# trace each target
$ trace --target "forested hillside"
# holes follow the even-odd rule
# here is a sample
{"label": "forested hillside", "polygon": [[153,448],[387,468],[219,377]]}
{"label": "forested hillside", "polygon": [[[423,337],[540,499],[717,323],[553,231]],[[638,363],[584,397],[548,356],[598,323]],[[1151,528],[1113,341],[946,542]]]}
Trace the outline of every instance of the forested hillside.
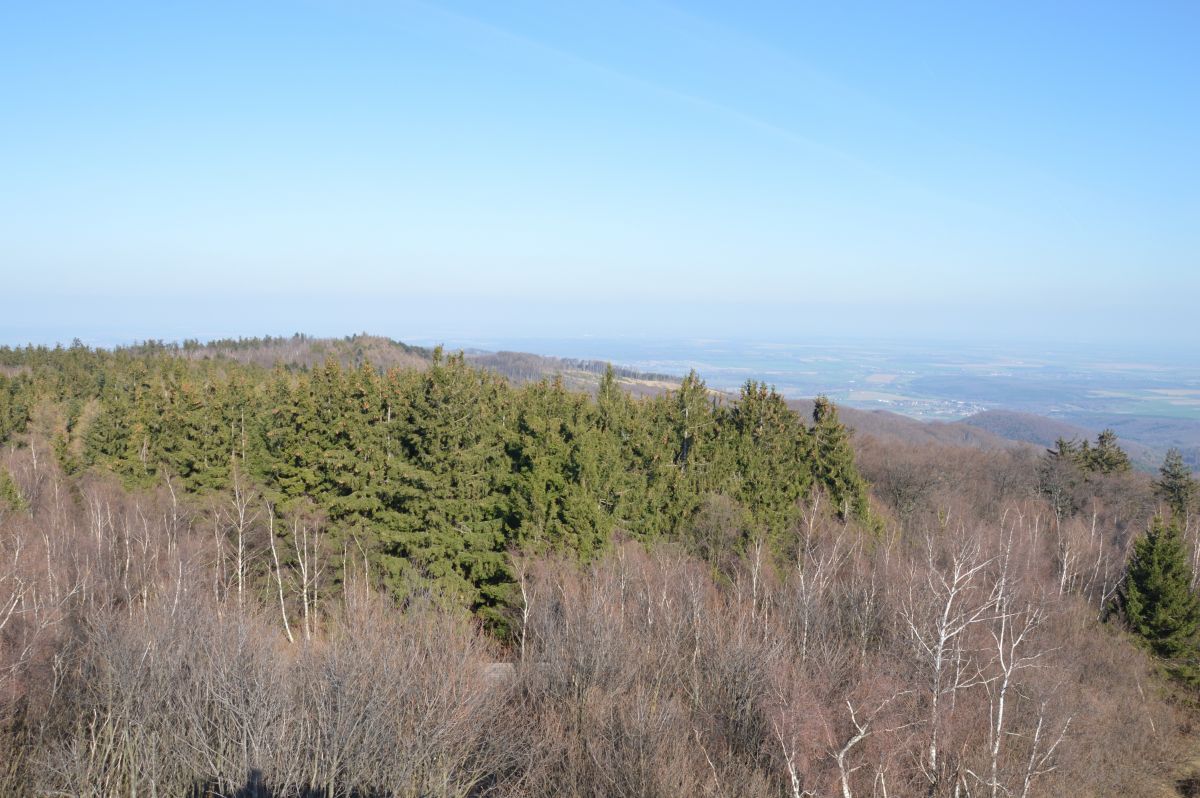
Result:
{"label": "forested hillside", "polygon": [[[127,486],[148,487],[174,477],[181,491],[202,496],[251,485],[283,513],[317,514],[333,545],[364,549],[391,587],[429,581],[438,591],[485,612],[501,604],[512,582],[506,551],[559,552],[588,560],[606,547],[615,533],[645,542],[676,538],[708,496],[722,495],[737,503],[752,520],[745,539],[758,535],[779,552],[800,516],[800,503],[819,488],[842,516],[868,520],[865,485],[855,470],[847,436],[832,405],[821,402],[810,426],[766,386],[749,382],[734,403],[710,393],[694,374],[672,392],[636,400],[619,388],[612,370],[603,376],[596,399],[566,390],[560,381],[512,386],[498,376],[435,350],[426,368],[381,370],[369,362],[347,369],[332,359],[313,369],[266,369],[228,359],[185,359],[164,348],[145,346],[113,353],[84,348],[0,350],[0,362],[16,375],[0,378],[0,439],[22,431],[29,421],[51,444],[69,474],[95,467],[121,476]],[[241,351],[277,350],[276,342]],[[739,552],[747,540],[729,542]]]}
{"label": "forested hillside", "polygon": [[[1016,441],[1026,441],[1048,447],[1053,446],[1058,439],[1086,438],[1091,435],[1089,430],[1063,421],[1019,412],[991,410],[973,415],[963,420],[962,425],[988,431],[1005,439]],[[1151,472],[1162,461],[1162,453],[1138,443],[1123,441],[1122,446],[1135,466]]]}
{"label": "forested hillside", "polygon": [[736,398],[711,392],[693,374],[667,393],[634,398],[609,370],[594,394],[547,380],[518,385],[437,349],[410,368],[379,367],[369,358],[269,365],[287,338],[199,353],[196,347],[0,349],[0,794],[12,795],[371,796],[1145,796],[1188,794],[1197,675],[1197,485],[1180,457],[1169,458],[1156,479],[1132,470],[1114,435],[1058,443],[1050,453],[850,436],[826,400],[800,415],[769,387],[749,382]]}
{"label": "forested hillside", "polygon": [[675,389],[680,379],[665,374],[647,373],[628,368],[616,367],[601,361],[549,357],[521,352],[502,351],[498,352],[470,352],[465,354],[469,362],[505,377],[514,383],[521,384],[549,378],[560,378],[568,389],[595,392],[606,375],[614,377],[624,390],[636,396],[651,396]]}
{"label": "forested hillside", "polygon": [[270,368],[276,366],[307,369],[332,361],[346,367],[357,367],[369,362],[378,368],[420,368],[426,365],[430,356],[429,350],[379,336],[360,334],[338,339],[313,337],[298,333],[289,337],[271,336],[206,341],[186,340],[179,345],[154,342],[132,347],[132,351],[172,353],[190,359],[221,359]]}
{"label": "forested hillside", "polygon": [[[333,362],[344,368],[354,369],[368,363],[378,369],[422,369],[430,364],[434,350],[383,337],[364,333],[340,338],[317,338],[298,333],[291,336],[270,336],[206,341],[186,340],[180,344],[151,341],[126,349],[131,352],[171,354],[193,360],[221,360],[263,367],[308,370]],[[499,375],[518,385],[541,380],[560,378],[568,389],[595,392],[609,370],[622,387],[636,396],[660,394],[677,386],[680,379],[663,374],[645,373],[632,369],[612,366],[602,361],[549,357],[530,353],[506,351],[494,352],[472,350],[463,353],[468,362]]]}

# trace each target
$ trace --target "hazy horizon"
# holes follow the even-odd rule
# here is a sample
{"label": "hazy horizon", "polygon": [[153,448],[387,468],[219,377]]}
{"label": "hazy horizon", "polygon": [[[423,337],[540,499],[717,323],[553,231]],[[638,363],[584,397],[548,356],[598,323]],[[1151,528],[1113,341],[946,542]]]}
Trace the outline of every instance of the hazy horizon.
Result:
{"label": "hazy horizon", "polygon": [[888,344],[925,350],[983,347],[1024,354],[1050,349],[1122,353],[1158,363],[1189,356],[1195,347],[1186,330],[1175,330],[1168,341],[1159,334],[1165,329],[1152,310],[1102,331],[1080,329],[1051,331],[1035,323],[1041,311],[1029,311],[1024,324],[1008,327],[1003,315],[915,305],[904,309],[914,317],[906,325],[899,325],[881,308],[857,305],[792,306],[760,304],[732,307],[727,303],[689,303],[685,308],[666,308],[635,301],[619,305],[515,302],[458,302],[454,313],[437,303],[385,298],[203,297],[60,296],[13,306],[0,322],[0,345],[66,345],[76,338],[88,345],[109,348],[151,340],[178,341],[302,334],[336,338],[365,333],[419,345],[442,344],[452,348],[510,349],[562,356],[594,356],[571,348],[587,341],[639,341],[659,344],[672,341],[717,340],[751,344]]}

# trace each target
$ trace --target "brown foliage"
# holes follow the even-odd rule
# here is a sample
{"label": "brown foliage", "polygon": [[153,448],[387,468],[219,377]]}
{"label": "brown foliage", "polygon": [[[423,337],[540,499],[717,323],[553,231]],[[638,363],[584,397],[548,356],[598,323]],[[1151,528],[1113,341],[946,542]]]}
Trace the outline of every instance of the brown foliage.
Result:
{"label": "brown foliage", "polygon": [[[741,554],[724,537],[738,530],[737,508],[713,499],[692,542],[707,562],[662,546],[652,552],[627,544],[588,567],[554,559],[520,560],[511,650],[504,650],[466,615],[413,596],[399,605],[369,588],[369,571],[342,563],[343,584],[300,575],[306,518],[275,518],[266,506],[240,507],[238,495],[193,509],[169,485],[137,495],[96,476],[67,481],[45,457],[23,448],[3,458],[31,509],[0,517],[0,792],[6,795],[479,796],[954,796],[1157,795],[1155,778],[1170,771],[1181,748],[1181,723],[1144,656],[1098,617],[1124,563],[1124,532],[1135,498],[1110,504],[1097,496],[1094,514],[1060,520],[1033,492],[1018,454],[990,474],[975,452],[924,463],[916,450],[870,464],[884,491],[905,496],[904,480],[928,480],[881,534],[872,536],[813,510],[796,531],[794,553],[775,560],[758,545]],[[290,567],[267,547],[275,541],[297,550]],[[307,610],[305,633],[288,636],[283,613],[297,623]]]}

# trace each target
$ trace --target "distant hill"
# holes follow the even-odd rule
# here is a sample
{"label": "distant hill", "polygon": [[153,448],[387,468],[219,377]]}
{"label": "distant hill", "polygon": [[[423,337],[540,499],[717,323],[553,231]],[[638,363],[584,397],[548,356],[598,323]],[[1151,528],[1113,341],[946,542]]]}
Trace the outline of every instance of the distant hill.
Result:
{"label": "distant hill", "polygon": [[[1044,447],[1052,447],[1059,438],[1070,440],[1094,439],[1102,428],[1089,428],[1064,421],[1026,413],[1001,410],[988,410],[966,418],[961,423],[1013,441],[1024,441]],[[1119,443],[1129,456],[1135,466],[1143,470],[1154,470],[1160,465],[1165,452],[1126,437],[1115,425],[1103,425],[1113,427],[1120,437]]]}
{"label": "distant hill", "polygon": [[[884,410],[860,410],[839,404],[838,409],[839,417],[856,435],[869,436],[883,442],[898,442],[917,445],[932,444],[977,448],[984,450],[1011,450],[1027,445],[1022,439],[1010,439],[1006,436],[960,422],[921,421]],[[811,416],[813,403],[811,399],[789,400],[789,406],[806,416]]]}
{"label": "distant hill", "polygon": [[[425,369],[432,360],[433,349],[415,346],[388,338],[363,333],[339,339],[311,337],[303,334],[215,340],[208,342],[189,340],[179,344],[151,341],[128,348],[132,351],[164,350],[189,359],[225,359],[266,368],[280,367],[310,369],[332,360],[347,368],[357,368],[366,362],[380,369]],[[467,351],[466,360],[479,368],[494,372],[518,384],[559,377],[570,390],[595,391],[609,364],[603,361],[549,357],[528,353]],[[613,367],[618,383],[634,395],[652,395],[676,388],[680,379],[668,375],[639,372],[628,368]]]}
{"label": "distant hill", "polygon": [[[504,376],[516,384],[536,381],[549,377],[560,377],[568,389],[592,392],[598,388],[600,381],[610,364],[604,361],[557,358],[527,353],[503,351],[499,352],[466,352],[466,359],[471,363]],[[677,388],[680,382],[679,378],[664,374],[646,373],[613,365],[615,375],[619,384],[634,395],[653,395]]]}
{"label": "distant hill", "polygon": [[1002,410],[988,410],[967,417],[960,423],[984,430],[1007,439],[1025,441],[1047,447],[1052,446],[1057,439],[1081,439],[1093,437],[1095,433],[1086,428],[1058,420],[1026,413]]}
{"label": "distant hill", "polygon": [[[181,356],[190,359],[224,359],[269,368],[279,365],[287,367],[310,369],[323,364],[331,359],[346,367],[356,367],[368,362],[380,369],[399,368],[425,368],[430,361],[431,351],[425,348],[413,346],[384,337],[361,334],[339,339],[310,337],[302,333],[287,337],[260,337],[216,340],[205,343],[186,341],[181,345],[167,345]],[[152,342],[144,346],[156,345]]]}
{"label": "distant hill", "polygon": [[1152,466],[1156,469],[1160,464],[1167,449],[1174,447],[1180,450],[1186,462],[1195,470],[1200,470],[1200,421],[1193,419],[1156,416],[1128,415],[1110,416],[1078,415],[1072,417],[1072,421],[1094,428],[1112,428],[1123,441],[1135,441],[1148,447],[1156,453]]}

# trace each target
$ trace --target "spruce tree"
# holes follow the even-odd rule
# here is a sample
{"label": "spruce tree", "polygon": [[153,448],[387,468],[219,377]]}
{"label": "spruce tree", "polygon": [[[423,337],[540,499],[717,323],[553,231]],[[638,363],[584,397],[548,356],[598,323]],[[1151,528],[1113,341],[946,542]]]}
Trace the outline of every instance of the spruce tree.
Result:
{"label": "spruce tree", "polygon": [[567,392],[559,377],[552,382],[544,381],[523,388],[519,394],[516,412],[516,428],[507,444],[513,472],[507,491],[507,522],[514,533],[514,542],[523,550],[543,552],[548,550],[569,551],[586,558],[599,549],[607,537],[608,518],[602,515],[594,490],[599,468],[593,456],[594,443],[586,396]]}
{"label": "spruce tree", "polygon": [[814,402],[812,435],[814,450],[812,461],[813,473],[816,483],[826,489],[840,517],[845,518],[852,515],[864,521],[868,516],[867,487],[855,465],[853,451],[849,441],[850,433],[840,421],[834,404],[825,396],[818,396]]}
{"label": "spruce tree", "polygon": [[1086,440],[1081,444],[1074,439],[1068,440],[1060,436],[1056,441],[1054,449],[1047,450],[1047,456],[1051,459],[1056,461],[1069,462],[1078,465],[1080,462],[1080,453],[1088,445]]}
{"label": "spruce tree", "polygon": [[502,379],[469,367],[461,353],[442,360],[440,351],[430,368],[416,376],[405,399],[403,416],[393,420],[401,457],[395,459],[388,470],[394,514],[382,542],[389,579],[402,581],[415,570],[423,575],[447,598],[456,597],[491,620],[509,579],[505,519],[505,491],[510,485],[511,462],[504,447],[510,411],[506,404],[511,394]]}
{"label": "spruce tree", "polygon": [[1082,461],[1082,453],[1088,445],[1085,440],[1083,444],[1060,437],[1056,440],[1055,449],[1049,449],[1039,462],[1037,471],[1039,491],[1050,503],[1059,521],[1076,513],[1080,504],[1079,492],[1084,480]]}
{"label": "spruce tree", "polygon": [[743,507],[749,508],[757,527],[776,543],[785,538],[799,518],[799,501],[810,491],[811,475],[805,465],[811,457],[809,433],[797,414],[789,408],[781,395],[763,383],[748,381],[742,388],[737,404],[729,412],[725,448],[732,450],[735,462],[734,496]]}
{"label": "spruce tree", "polygon": [[1154,483],[1155,494],[1169,506],[1175,518],[1185,520],[1197,494],[1197,483],[1178,449],[1172,448],[1167,453],[1159,472],[1161,478]]}
{"label": "spruce tree", "polygon": [[1197,667],[1198,646],[1197,633],[1200,629],[1200,599],[1191,588],[1192,573],[1178,525],[1155,516],[1147,533],[1136,540],[1123,589],[1124,611],[1129,626],[1147,645],[1154,655],[1166,661],[1170,670],[1176,675],[1191,683],[1200,682],[1200,671]]}
{"label": "spruce tree", "polygon": [[24,430],[29,418],[30,393],[32,395],[32,381],[26,376],[22,375],[12,379],[0,374],[0,442],[4,442],[14,433]]}
{"label": "spruce tree", "polygon": [[0,510],[8,510],[17,512],[27,510],[28,505],[21,492],[7,469],[0,467]]}
{"label": "spruce tree", "polygon": [[1084,448],[1085,467],[1090,471],[1108,474],[1123,472],[1130,470],[1131,464],[1127,455],[1117,444],[1117,434],[1111,429],[1105,429],[1098,436],[1095,448]]}
{"label": "spruce tree", "polygon": [[657,523],[652,519],[642,530],[652,536],[677,534],[697,509],[703,495],[718,488],[723,474],[718,443],[721,413],[701,378],[693,371],[682,381],[678,390],[658,400],[655,436],[660,441],[654,467],[649,473],[651,480],[647,490],[649,501],[647,510],[657,516]]}

